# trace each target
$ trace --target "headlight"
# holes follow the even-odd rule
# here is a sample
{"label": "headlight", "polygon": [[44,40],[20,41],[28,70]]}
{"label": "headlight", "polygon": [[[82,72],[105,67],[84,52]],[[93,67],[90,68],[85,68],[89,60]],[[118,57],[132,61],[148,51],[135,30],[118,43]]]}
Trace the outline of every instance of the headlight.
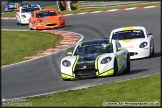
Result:
{"label": "headlight", "polygon": [[143,42],[138,46],[141,48],[142,48],[146,47],[148,43],[147,42]]}
{"label": "headlight", "polygon": [[59,20],[63,20],[62,16],[61,18],[60,16]]}
{"label": "headlight", "polygon": [[105,64],[111,61],[112,58],[110,57],[106,57],[102,59],[100,63],[103,64]]}
{"label": "headlight", "polygon": [[42,23],[40,22],[44,22],[41,20],[37,20],[37,22]]}
{"label": "headlight", "polygon": [[66,60],[65,59],[62,63],[63,66],[68,67],[71,65],[70,61]]}
{"label": "headlight", "polygon": [[21,17],[26,18],[26,16],[25,15],[21,15]]}

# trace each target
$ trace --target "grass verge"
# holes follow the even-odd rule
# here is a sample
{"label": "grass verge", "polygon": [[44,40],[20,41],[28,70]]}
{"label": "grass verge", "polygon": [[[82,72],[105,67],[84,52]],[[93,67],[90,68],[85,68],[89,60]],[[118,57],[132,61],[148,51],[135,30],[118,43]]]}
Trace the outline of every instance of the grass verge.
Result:
{"label": "grass verge", "polygon": [[37,52],[45,50],[49,48],[53,48],[54,46],[58,45],[62,38],[62,36],[57,35],[49,34],[42,32],[24,31],[3,31],[2,29],[1,36],[2,41],[1,48],[2,55],[1,58],[1,64],[3,65],[7,65],[13,63],[19,62],[25,60],[22,58],[35,55]]}
{"label": "grass verge", "polygon": [[101,85],[93,87],[86,88],[77,90],[72,90],[55,93],[51,94],[33,97],[27,98],[27,102],[32,102],[32,105],[35,106],[103,106],[103,102],[159,102],[158,106],[161,102],[161,97],[160,92],[161,94],[160,85],[160,75],[162,74],[156,74],[149,76],[140,78],[132,79],[126,81],[118,82],[113,82],[106,84]]}
{"label": "grass verge", "polygon": [[[149,6],[156,5],[160,4],[160,0],[159,2],[152,3],[140,4],[125,5],[117,6],[112,6],[104,8],[96,8],[90,9],[78,10],[66,11],[62,11],[61,10],[60,15],[69,14],[77,13],[84,12],[89,12],[103,10],[107,10],[119,8],[127,8],[141,6]],[[17,12],[13,11],[15,12],[5,13],[0,16],[2,17],[15,17],[15,13]],[[56,5],[52,5],[50,6],[45,6],[42,8],[52,8],[57,10],[57,9]],[[74,6],[77,6],[75,3]]]}

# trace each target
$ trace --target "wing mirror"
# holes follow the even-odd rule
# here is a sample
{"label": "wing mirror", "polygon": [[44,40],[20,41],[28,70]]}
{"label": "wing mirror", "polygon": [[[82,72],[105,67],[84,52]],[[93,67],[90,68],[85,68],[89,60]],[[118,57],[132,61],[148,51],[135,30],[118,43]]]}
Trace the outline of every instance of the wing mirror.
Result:
{"label": "wing mirror", "polygon": [[122,48],[123,47],[119,47],[118,50],[121,50]]}
{"label": "wing mirror", "polygon": [[152,33],[148,33],[148,35],[152,35]]}
{"label": "wing mirror", "polygon": [[67,52],[67,55],[72,55],[72,52]]}

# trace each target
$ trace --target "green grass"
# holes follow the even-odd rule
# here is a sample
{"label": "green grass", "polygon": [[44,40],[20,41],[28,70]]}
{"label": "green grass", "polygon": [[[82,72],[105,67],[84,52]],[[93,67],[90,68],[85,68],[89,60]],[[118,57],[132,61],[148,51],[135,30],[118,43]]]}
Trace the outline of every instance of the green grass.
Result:
{"label": "green grass", "polygon": [[128,81],[117,82],[113,82],[106,84],[100,85],[93,87],[86,88],[77,90],[72,90],[55,93],[51,94],[33,97],[28,98],[27,101],[28,102],[32,102],[32,105],[35,106],[103,106],[103,102],[157,102],[161,103],[161,98],[160,81],[161,83],[160,76],[162,74],[157,74],[149,76],[135,79],[126,80]]}
{"label": "green grass", "polygon": [[[78,10],[66,11],[62,11],[59,13],[60,15],[67,14],[76,13],[85,12],[89,12],[103,10],[107,10],[119,8],[127,8],[131,7],[144,6],[149,6],[156,5],[160,4],[160,0],[159,2],[151,3],[142,4],[130,5],[126,5],[116,6],[112,6],[104,8],[98,8],[88,9]],[[13,11],[15,12],[5,13],[0,16],[2,17],[15,17],[15,13],[17,12]],[[45,6],[42,8],[52,8],[57,10],[57,9],[56,5],[52,5],[50,6]],[[73,4],[74,7],[78,7],[78,4]]]}
{"label": "green grass", "polygon": [[2,53],[1,60],[1,64],[3,65],[7,65],[13,63],[14,63],[25,60],[24,59],[24,57],[34,56],[37,52],[45,50],[49,48],[53,48],[56,45],[58,45],[62,38],[62,36],[57,35],[49,34],[42,32],[24,31],[3,31],[2,29],[1,36],[2,41],[1,46],[1,55]]}

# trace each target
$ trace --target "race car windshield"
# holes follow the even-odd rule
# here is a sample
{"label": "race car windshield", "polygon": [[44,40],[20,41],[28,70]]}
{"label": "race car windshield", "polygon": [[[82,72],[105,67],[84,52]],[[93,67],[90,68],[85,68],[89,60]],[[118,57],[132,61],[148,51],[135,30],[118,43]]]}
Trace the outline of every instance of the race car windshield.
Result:
{"label": "race car windshield", "polygon": [[144,30],[125,30],[127,31],[122,31],[116,32],[113,34],[112,39],[119,40],[133,39],[138,38],[145,38],[143,31]]}
{"label": "race car windshield", "polygon": [[78,46],[74,54],[74,55],[78,55],[91,54],[96,54],[109,53],[113,53],[113,48],[112,44],[102,43],[100,44],[93,44],[81,46]]}
{"label": "race car windshield", "polygon": [[45,11],[43,12],[44,11],[37,13],[36,16],[37,18],[41,17],[52,16],[56,16],[57,15],[55,11]]}
{"label": "race car windshield", "polygon": [[26,8],[22,8],[22,12],[21,10],[22,13],[35,11],[36,10],[40,10],[40,8],[36,6],[34,7]]}

